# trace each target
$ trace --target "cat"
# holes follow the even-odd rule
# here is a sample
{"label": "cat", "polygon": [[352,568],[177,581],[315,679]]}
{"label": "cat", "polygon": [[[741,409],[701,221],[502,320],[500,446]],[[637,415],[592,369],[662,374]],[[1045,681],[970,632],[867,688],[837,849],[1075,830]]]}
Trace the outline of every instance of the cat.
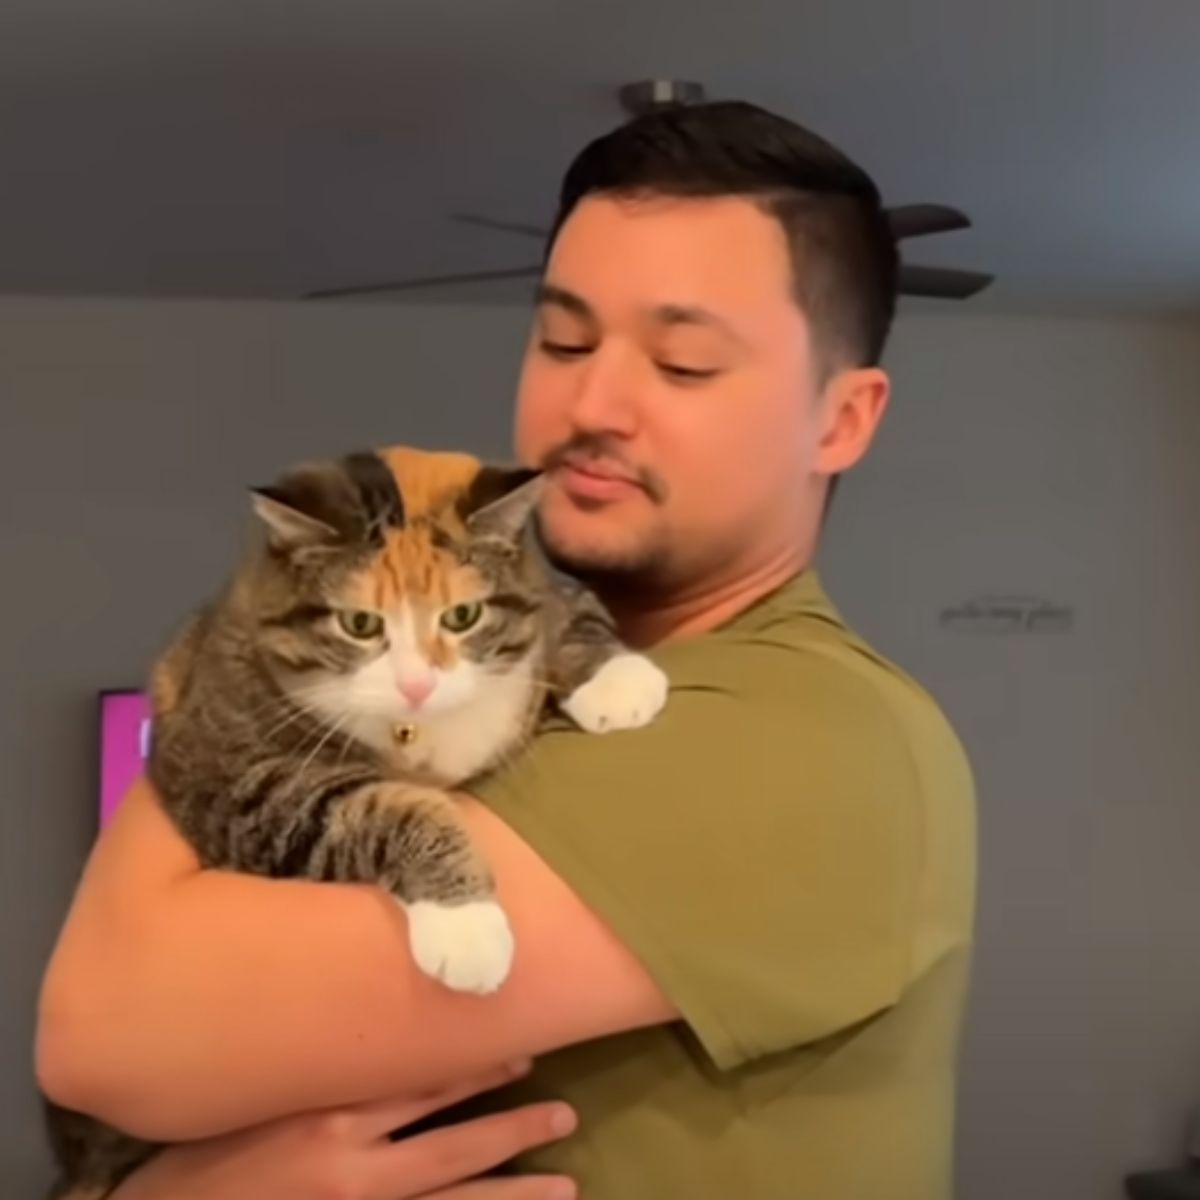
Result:
{"label": "cat", "polygon": [[[667,678],[650,660],[624,647],[609,615],[591,590],[550,568],[529,528],[542,483],[540,472],[487,465],[474,457],[399,447],[297,466],[251,496],[265,532],[219,596],[196,614],[155,663],[151,673],[152,737],[147,772],[165,808],[204,864],[271,876],[377,884],[406,909],[411,952],[418,967],[453,990],[484,994],[501,987],[511,964],[514,940],[488,871],[456,815],[449,791],[507,763],[533,732],[549,698],[588,733],[637,727],[652,721],[667,701]],[[51,1139],[63,1175],[53,1196],[76,1200],[103,1197],[157,1149],[79,1114],[48,1104]]]}

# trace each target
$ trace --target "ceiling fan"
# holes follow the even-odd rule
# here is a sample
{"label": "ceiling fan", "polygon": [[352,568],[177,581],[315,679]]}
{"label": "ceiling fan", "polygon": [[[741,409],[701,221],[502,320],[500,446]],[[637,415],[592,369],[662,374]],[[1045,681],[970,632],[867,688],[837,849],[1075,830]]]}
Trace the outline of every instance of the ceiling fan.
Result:
{"label": "ceiling fan", "polygon": [[[333,299],[442,286],[538,277],[542,271],[542,264],[528,264],[506,268],[427,276],[320,289],[307,293],[305,299]],[[899,290],[902,295],[963,301],[977,295],[995,281],[993,274],[962,269],[922,266],[901,260]],[[899,241],[969,228],[972,222],[963,211],[945,205],[925,203],[888,208],[885,212],[895,240]],[[617,93],[623,110],[634,116],[661,108],[702,102],[706,97],[702,84],[671,80],[651,80],[622,86]],[[545,241],[550,231],[540,226],[468,213],[455,213],[450,219],[463,223]]]}

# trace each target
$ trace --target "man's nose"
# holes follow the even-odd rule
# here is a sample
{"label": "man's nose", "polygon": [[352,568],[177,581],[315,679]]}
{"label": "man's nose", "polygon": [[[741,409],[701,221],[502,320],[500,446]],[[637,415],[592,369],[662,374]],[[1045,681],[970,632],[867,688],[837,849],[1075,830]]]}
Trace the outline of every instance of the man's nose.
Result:
{"label": "man's nose", "polygon": [[632,436],[638,424],[635,371],[629,357],[619,352],[602,350],[595,351],[580,373],[570,412],[573,423],[577,429],[591,433],[606,433],[623,437]]}

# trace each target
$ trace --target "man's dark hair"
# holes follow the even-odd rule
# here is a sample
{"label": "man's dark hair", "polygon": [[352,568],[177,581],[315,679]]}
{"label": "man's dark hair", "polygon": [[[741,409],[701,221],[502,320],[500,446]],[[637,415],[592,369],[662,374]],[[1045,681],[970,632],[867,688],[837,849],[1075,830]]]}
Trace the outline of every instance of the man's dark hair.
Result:
{"label": "man's dark hair", "polygon": [[743,196],[755,200],[783,226],[790,248],[797,301],[811,324],[815,349],[823,374],[842,366],[876,366],[882,354],[895,310],[898,264],[895,243],[881,205],[878,189],[867,173],[826,140],[789,120],[746,102],[713,102],[659,110],[637,117],[589,143],[575,158],[564,177],[550,243],[581,199],[593,194],[695,197]]}

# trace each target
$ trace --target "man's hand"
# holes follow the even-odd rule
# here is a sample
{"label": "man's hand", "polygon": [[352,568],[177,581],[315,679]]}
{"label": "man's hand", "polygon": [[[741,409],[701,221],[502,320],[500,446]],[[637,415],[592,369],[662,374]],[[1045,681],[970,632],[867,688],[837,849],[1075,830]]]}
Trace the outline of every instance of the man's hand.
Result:
{"label": "man's hand", "polygon": [[529,1176],[487,1179],[477,1177],[525,1150],[567,1136],[575,1126],[575,1115],[563,1104],[534,1105],[391,1142],[387,1135],[469,1096],[509,1082],[525,1069],[523,1065],[441,1093],[283,1119],[242,1132],[166,1149],[118,1189],[112,1200],[408,1200],[568,1200],[576,1194],[572,1181],[560,1178]]}

